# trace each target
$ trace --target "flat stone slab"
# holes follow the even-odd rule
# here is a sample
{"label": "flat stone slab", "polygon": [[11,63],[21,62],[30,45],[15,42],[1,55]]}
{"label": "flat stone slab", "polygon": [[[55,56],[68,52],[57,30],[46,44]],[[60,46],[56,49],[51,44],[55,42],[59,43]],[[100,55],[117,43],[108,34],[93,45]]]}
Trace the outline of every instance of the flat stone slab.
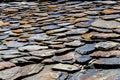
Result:
{"label": "flat stone slab", "polygon": [[95,67],[98,68],[109,68],[107,69],[112,68],[110,69],[115,68],[119,68],[120,63],[120,59],[118,58],[101,58],[99,59],[94,62]]}
{"label": "flat stone slab", "polygon": [[29,52],[29,54],[33,55],[34,56],[41,57],[45,58],[43,57],[49,57],[54,55],[56,51],[57,50],[53,50],[47,49],[49,50],[42,50]]}
{"label": "flat stone slab", "polygon": [[90,25],[101,28],[105,28],[109,29],[116,28],[120,28],[120,23],[116,21],[108,21],[99,19],[97,20]]}
{"label": "flat stone slab", "polygon": [[95,50],[95,44],[86,44],[86,45],[76,48],[77,49],[75,51],[79,54],[84,54],[82,55],[87,54]]}
{"label": "flat stone slab", "polygon": [[116,42],[108,41],[104,42],[100,42],[95,45],[95,48],[103,50],[109,50],[115,48],[117,48],[120,44]]}
{"label": "flat stone slab", "polygon": [[7,70],[0,71],[0,77],[1,79],[12,80],[16,79],[20,77],[26,76],[37,73],[43,68],[43,65],[39,64],[30,64],[32,65],[28,65],[23,67],[16,67],[9,69],[5,69]]}
{"label": "flat stone slab", "polygon": [[119,38],[120,36],[119,34],[113,33],[99,33],[95,32],[97,33],[93,33],[92,38],[96,38],[95,39],[97,38],[106,39],[110,38],[108,39],[115,38]]}
{"label": "flat stone slab", "polygon": [[114,50],[110,51],[96,51],[91,54],[90,55],[90,56],[95,57],[117,57],[118,56],[119,58],[120,54],[120,51],[118,50]]}
{"label": "flat stone slab", "polygon": [[19,47],[18,50],[21,51],[34,51],[38,50],[47,49],[49,47],[45,46],[33,45],[29,45],[27,46]]}
{"label": "flat stone slab", "polygon": [[[79,67],[73,65],[65,64],[55,64],[57,65],[53,66],[53,69],[61,70],[68,71],[74,71],[79,70]],[[61,66],[62,66],[62,67],[61,68]]]}
{"label": "flat stone slab", "polygon": [[5,45],[0,45],[0,50],[5,50],[9,48]]}
{"label": "flat stone slab", "polygon": [[4,70],[3,69],[15,67],[16,65],[10,62],[0,62],[0,70]]}
{"label": "flat stone slab", "polygon": [[75,41],[67,43],[64,43],[64,45],[74,47],[80,46],[85,44],[81,42],[82,41],[76,40]]}

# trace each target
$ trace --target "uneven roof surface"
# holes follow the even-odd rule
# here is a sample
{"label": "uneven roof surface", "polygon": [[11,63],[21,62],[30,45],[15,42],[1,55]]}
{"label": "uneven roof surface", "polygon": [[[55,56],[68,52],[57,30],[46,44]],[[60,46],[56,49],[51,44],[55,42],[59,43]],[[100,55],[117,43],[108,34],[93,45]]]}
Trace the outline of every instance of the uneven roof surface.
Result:
{"label": "uneven roof surface", "polygon": [[1,3],[0,6],[0,79],[3,80],[120,80],[120,1],[95,1],[87,2],[89,1],[83,2],[78,1],[70,2],[63,2],[57,1],[59,2],[43,2],[39,3],[33,2],[17,2]]}

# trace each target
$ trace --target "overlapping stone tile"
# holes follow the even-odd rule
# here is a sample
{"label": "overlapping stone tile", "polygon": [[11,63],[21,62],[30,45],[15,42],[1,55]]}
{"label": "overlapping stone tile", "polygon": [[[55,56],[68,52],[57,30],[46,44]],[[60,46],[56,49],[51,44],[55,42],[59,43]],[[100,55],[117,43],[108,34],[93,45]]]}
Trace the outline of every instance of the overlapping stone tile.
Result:
{"label": "overlapping stone tile", "polygon": [[46,50],[36,51],[34,51],[28,53],[34,56],[41,57],[45,58],[43,57],[48,57],[53,56],[56,52],[56,50],[48,50],[50,49]]}
{"label": "overlapping stone tile", "polygon": [[12,80],[16,79],[20,77],[26,76],[37,73],[43,68],[43,65],[39,64],[30,64],[32,65],[28,65],[23,67],[12,67],[14,68],[4,70],[0,72],[0,78],[3,79]]}
{"label": "overlapping stone tile", "polygon": [[[70,71],[75,71],[80,69],[80,67],[74,65],[66,64],[55,64],[57,65],[53,66],[53,69],[61,70]],[[62,66],[62,67],[61,68],[61,66]]]}
{"label": "overlapping stone tile", "polygon": [[34,51],[38,50],[47,49],[49,47],[45,46],[33,45],[26,45],[28,46],[19,47],[18,50],[21,51]]}
{"label": "overlapping stone tile", "polygon": [[[120,55],[119,57],[120,43],[119,45],[120,39],[119,30],[120,26],[119,17],[120,14],[119,1],[73,1],[59,0],[54,2],[52,1],[45,1],[39,3],[37,2],[16,2],[0,3],[0,12],[1,10],[0,18],[0,69],[0,79],[7,80],[89,80],[99,80],[97,79],[104,80],[102,79],[109,80],[119,80],[119,61]],[[96,69],[100,67],[102,69]],[[45,66],[45,69],[42,67]]]}
{"label": "overlapping stone tile", "polygon": [[66,63],[70,63],[70,64],[75,62],[75,59],[74,52],[70,52],[64,55],[56,56],[52,57],[52,60],[55,62]]}
{"label": "overlapping stone tile", "polygon": [[92,23],[92,27],[93,26],[101,28],[106,28],[110,29],[115,28],[119,28],[120,23],[115,21],[108,21],[99,19],[97,20],[96,21]]}
{"label": "overlapping stone tile", "polygon": [[80,47],[76,48],[76,50],[75,51],[79,54],[84,54],[82,55],[87,54],[95,50],[95,44],[87,44],[85,45],[84,45]]}
{"label": "overlapping stone tile", "polygon": [[75,47],[84,45],[85,44],[79,41],[80,40],[76,40],[68,43],[64,43],[65,46],[68,46]]}
{"label": "overlapping stone tile", "polygon": [[117,42],[107,41],[105,42],[100,42],[95,45],[95,48],[99,49],[104,50],[116,49],[120,44]]}
{"label": "overlapping stone tile", "polygon": [[110,51],[96,51],[91,54],[90,55],[90,56],[95,57],[119,57],[119,53],[120,51],[118,50],[114,50]]}
{"label": "overlapping stone tile", "polygon": [[[95,67],[97,68],[109,68],[107,69],[111,68],[109,69],[115,68],[119,68],[119,58],[101,58],[97,60],[94,62]],[[108,66],[109,66],[110,67],[108,67]]]}
{"label": "overlapping stone tile", "polygon": [[16,65],[12,63],[8,62],[0,62],[0,70],[2,70],[8,68],[15,67]]}

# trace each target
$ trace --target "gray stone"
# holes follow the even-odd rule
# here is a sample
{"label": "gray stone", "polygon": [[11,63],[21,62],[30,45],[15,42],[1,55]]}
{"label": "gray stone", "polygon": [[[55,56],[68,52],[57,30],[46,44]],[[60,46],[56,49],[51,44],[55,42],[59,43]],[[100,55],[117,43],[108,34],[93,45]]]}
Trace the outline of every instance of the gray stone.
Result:
{"label": "gray stone", "polygon": [[75,51],[80,54],[87,54],[95,50],[95,44],[86,44],[86,45],[76,48],[76,50]]}
{"label": "gray stone", "polygon": [[67,64],[55,64],[57,65],[53,66],[53,69],[61,70],[66,71],[74,71],[79,70],[79,67],[73,65]]}
{"label": "gray stone", "polygon": [[89,31],[88,30],[87,28],[80,28],[78,29],[74,29],[65,33],[68,35],[74,35],[79,34],[83,34]]}
{"label": "gray stone", "polygon": [[108,4],[112,5],[118,3],[115,1],[93,1],[96,3]]}
{"label": "gray stone", "polygon": [[116,21],[107,21],[99,19],[97,20],[96,21],[92,23],[92,27],[93,26],[101,28],[106,28],[110,29],[115,28],[120,28],[120,23]]}
{"label": "gray stone", "polygon": [[47,30],[51,30],[55,29],[60,28],[59,26],[55,25],[48,25],[43,27],[40,29]]}
{"label": "gray stone", "polygon": [[68,46],[77,47],[83,45],[84,45],[84,43],[78,40],[76,40],[68,43],[64,43],[64,45]]}
{"label": "gray stone", "polygon": [[7,46],[11,48],[16,48],[27,45],[27,43],[25,43],[14,41],[12,41],[8,43]]}
{"label": "gray stone", "polygon": [[107,42],[100,42],[95,45],[95,48],[104,50],[108,50],[116,48],[120,45],[119,43],[110,41],[105,41]]}
{"label": "gray stone", "polygon": [[8,49],[8,47],[4,45],[0,45],[0,50],[4,50]]}
{"label": "gray stone", "polygon": [[85,64],[88,62],[92,59],[89,55],[86,55],[79,57],[76,59],[78,63]]}
{"label": "gray stone", "polygon": [[55,36],[49,36],[44,33],[40,33],[42,34],[36,34],[32,37],[29,39],[32,40],[30,39],[38,41],[50,40],[55,38]]}
{"label": "gray stone", "polygon": [[26,45],[28,46],[19,47],[18,50],[21,51],[34,51],[38,50],[47,49],[49,47],[45,46],[33,45]]}
{"label": "gray stone", "polygon": [[116,14],[118,15],[107,15],[101,16],[102,19],[107,20],[112,20],[118,18],[119,18],[120,15]]}
{"label": "gray stone", "polygon": [[56,52],[56,50],[51,50],[50,49],[46,50],[36,51],[29,52],[31,55],[39,57],[48,57],[53,56]]}

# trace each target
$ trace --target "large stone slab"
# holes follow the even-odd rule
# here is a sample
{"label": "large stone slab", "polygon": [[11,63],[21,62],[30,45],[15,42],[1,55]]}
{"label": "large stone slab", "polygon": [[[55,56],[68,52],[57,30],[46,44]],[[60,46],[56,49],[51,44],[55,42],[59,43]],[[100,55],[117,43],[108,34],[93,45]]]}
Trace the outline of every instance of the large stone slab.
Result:
{"label": "large stone slab", "polygon": [[76,48],[76,50],[75,51],[80,54],[87,54],[95,50],[95,44],[86,44],[86,45]]}
{"label": "large stone slab", "polygon": [[90,25],[101,28],[106,28],[110,29],[115,28],[120,28],[120,23],[116,21],[108,21],[99,19],[97,20]]}
{"label": "large stone slab", "polygon": [[95,57],[117,57],[118,56],[119,58],[120,54],[120,51],[118,50],[114,50],[110,51],[96,51],[91,54],[90,55],[90,56]]}
{"label": "large stone slab", "polygon": [[28,46],[19,47],[18,50],[21,51],[34,51],[38,50],[47,49],[48,47],[49,46],[45,46],[33,45],[26,45]]}
{"label": "large stone slab", "polygon": [[53,50],[50,49],[46,50],[34,51],[30,52],[31,55],[39,57],[49,57],[54,55],[56,51],[57,50]]}
{"label": "large stone slab", "polygon": [[105,41],[107,42],[100,42],[95,45],[95,46],[97,49],[108,50],[116,48],[120,45],[119,43],[110,41]]}
{"label": "large stone slab", "polygon": [[28,65],[23,67],[16,67],[9,69],[5,69],[7,70],[0,71],[0,79],[7,80],[14,80],[20,77],[26,76],[37,73],[41,70],[42,70],[43,66],[44,65],[38,64],[30,64],[32,65]]}

